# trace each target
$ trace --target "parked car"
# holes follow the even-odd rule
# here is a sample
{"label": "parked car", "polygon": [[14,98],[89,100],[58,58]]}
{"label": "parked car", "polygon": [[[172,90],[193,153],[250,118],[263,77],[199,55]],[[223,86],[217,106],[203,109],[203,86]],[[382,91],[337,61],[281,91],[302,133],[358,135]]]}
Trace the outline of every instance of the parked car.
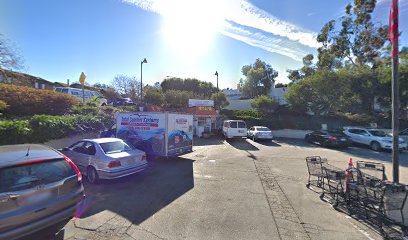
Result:
{"label": "parked car", "polygon": [[114,179],[130,175],[144,170],[148,166],[145,152],[144,152],[126,144],[123,140],[116,138],[100,138],[96,139],[85,139],[77,142],[68,147],[62,149],[61,152],[71,158],[77,165],[82,174],[85,175],[90,183],[96,183],[101,179]]}
{"label": "parked car", "polygon": [[135,103],[129,98],[118,98],[114,100],[111,102],[107,104],[110,106],[124,106],[135,105]]}
{"label": "parked car", "polygon": [[[392,150],[392,136],[381,130],[377,129],[370,129],[355,127],[345,127],[344,133],[351,138],[353,143],[360,144],[368,146],[375,151],[379,151],[383,149]],[[399,140],[399,150],[407,149],[407,144],[401,137]]]}
{"label": "parked car", "polygon": [[408,143],[408,128],[404,130],[399,133],[401,138],[407,143]]}
{"label": "parked car", "polygon": [[[83,96],[82,95],[82,89],[67,87],[58,87],[54,89],[54,91],[71,95],[72,96],[76,97],[81,100],[82,100]],[[97,98],[101,106],[106,106],[107,104],[107,100],[104,98],[97,92],[96,91],[84,90],[84,97],[86,102],[91,101],[91,100],[93,97]]]}
{"label": "parked car", "polygon": [[271,130],[269,128],[262,126],[254,126],[249,129],[247,133],[247,137],[252,139],[254,141],[264,139],[271,140],[273,139],[273,135]]}
{"label": "parked car", "polygon": [[246,137],[247,135],[247,127],[245,122],[241,120],[225,120],[223,124],[223,134],[226,139],[238,137]]}
{"label": "parked car", "polygon": [[76,165],[67,157],[56,150],[44,145],[30,144],[22,144],[20,145],[12,145],[0,146],[0,239],[6,239],[10,240],[24,237],[45,230],[53,230],[54,234],[60,230],[74,215],[85,196],[82,181],[82,177],[80,172]]}
{"label": "parked car", "polygon": [[352,142],[352,139],[348,136],[343,133],[343,131],[339,130],[318,130],[320,131],[316,131],[309,133],[308,132],[305,136],[305,141],[312,143],[318,144],[325,147],[339,147],[346,148],[350,146]]}

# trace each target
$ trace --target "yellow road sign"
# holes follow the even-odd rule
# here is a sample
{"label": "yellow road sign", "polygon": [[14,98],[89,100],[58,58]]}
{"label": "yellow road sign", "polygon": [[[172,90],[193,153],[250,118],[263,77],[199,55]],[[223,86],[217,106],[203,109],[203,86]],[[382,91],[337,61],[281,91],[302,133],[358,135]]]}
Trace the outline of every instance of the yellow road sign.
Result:
{"label": "yellow road sign", "polygon": [[84,85],[85,80],[86,78],[86,76],[83,71],[80,76],[79,80],[82,85]]}

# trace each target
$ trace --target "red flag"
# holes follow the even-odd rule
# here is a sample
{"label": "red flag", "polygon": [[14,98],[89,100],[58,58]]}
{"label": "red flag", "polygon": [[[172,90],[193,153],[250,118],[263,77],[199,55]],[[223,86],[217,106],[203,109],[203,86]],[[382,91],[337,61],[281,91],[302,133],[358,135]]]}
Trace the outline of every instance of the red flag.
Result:
{"label": "red flag", "polygon": [[398,0],[392,0],[391,9],[390,7],[389,26],[389,40],[391,41],[392,47],[392,58],[397,55],[398,51],[398,39],[399,35],[398,24]]}

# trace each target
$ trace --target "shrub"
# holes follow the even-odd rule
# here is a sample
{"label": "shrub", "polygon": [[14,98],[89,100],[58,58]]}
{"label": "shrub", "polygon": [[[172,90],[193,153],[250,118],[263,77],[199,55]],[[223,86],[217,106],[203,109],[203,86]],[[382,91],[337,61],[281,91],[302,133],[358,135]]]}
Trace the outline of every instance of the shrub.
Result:
{"label": "shrub", "polygon": [[79,102],[79,100],[69,95],[56,92],[48,90],[43,90],[6,84],[0,84],[0,100],[5,101],[9,106],[5,111],[5,113],[16,115],[27,115],[42,114],[59,115],[65,113],[75,104]]}
{"label": "shrub", "polygon": [[6,103],[5,101],[0,100],[0,116],[2,113],[3,112],[9,107]]}
{"label": "shrub", "polygon": [[75,116],[59,116],[39,115],[35,115],[29,120],[29,124],[32,130],[33,137],[33,141],[38,142],[44,142],[51,139],[56,139],[61,138],[67,136],[75,131]]}
{"label": "shrub", "polygon": [[270,97],[268,96],[263,95],[258,97],[251,102],[251,106],[261,112],[265,114],[268,114],[275,111],[275,110],[279,105],[277,102]]}
{"label": "shrub", "polygon": [[0,145],[24,143],[28,142],[32,139],[31,138],[32,131],[29,126],[28,121],[22,120],[17,121],[7,120],[3,120],[5,121],[0,121]]}

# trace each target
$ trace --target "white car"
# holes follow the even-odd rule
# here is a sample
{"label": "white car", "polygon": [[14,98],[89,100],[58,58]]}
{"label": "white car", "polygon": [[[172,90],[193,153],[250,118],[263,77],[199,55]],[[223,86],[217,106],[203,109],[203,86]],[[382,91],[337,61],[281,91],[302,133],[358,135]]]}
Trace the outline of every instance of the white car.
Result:
{"label": "white car", "polygon": [[[392,150],[392,136],[381,130],[375,129],[370,129],[355,127],[346,127],[344,132],[347,136],[351,137],[353,143],[362,144],[368,146],[375,151],[380,151],[381,149],[385,149]],[[407,149],[407,144],[401,137],[399,140],[399,150]]]}
{"label": "white car", "polygon": [[223,134],[226,139],[238,137],[242,138],[247,136],[247,127],[245,122],[241,120],[225,120],[223,126]]}
{"label": "white car", "polygon": [[101,138],[97,139],[84,139],[75,143],[69,147],[61,149],[60,151],[71,159],[76,164],[83,175],[85,175],[90,183],[97,183],[101,179],[113,179],[122,177],[139,172],[145,169],[148,165],[145,152],[136,149],[130,146],[120,139],[116,138]]}
{"label": "white car", "polygon": [[272,132],[269,128],[262,126],[254,126],[249,129],[247,133],[247,137],[252,139],[254,141],[262,139],[272,140],[273,138]]}

